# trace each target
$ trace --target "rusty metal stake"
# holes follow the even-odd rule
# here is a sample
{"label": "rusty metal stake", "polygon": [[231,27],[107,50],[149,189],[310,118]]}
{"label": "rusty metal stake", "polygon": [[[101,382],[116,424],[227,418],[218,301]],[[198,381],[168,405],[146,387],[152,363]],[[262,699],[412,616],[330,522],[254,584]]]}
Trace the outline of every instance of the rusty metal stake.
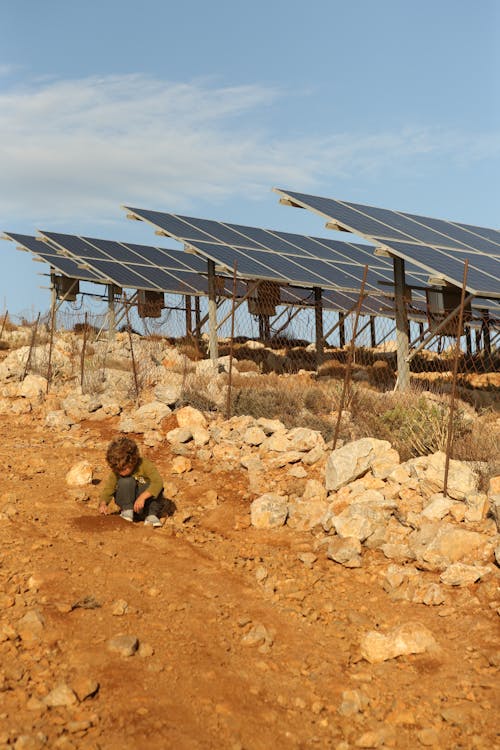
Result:
{"label": "rusty metal stake", "polygon": [[0,332],[0,339],[1,339],[3,334],[7,319],[8,319],[8,311],[6,311],[2,324],[2,326]]}
{"label": "rusty metal stake", "polygon": [[443,495],[447,497],[447,490],[450,458],[453,436],[453,425],[455,410],[455,404],[457,380],[459,353],[460,355],[460,341],[463,324],[464,309],[468,268],[468,258],[464,263],[464,269],[461,296],[460,308],[458,317],[454,360],[452,384],[452,388],[450,396],[448,428],[446,450],[443,489]]}
{"label": "rusty metal stake", "polygon": [[32,353],[34,346],[36,338],[37,331],[40,318],[40,314],[39,312],[33,328],[30,344],[28,355],[23,374],[20,380],[24,380],[27,374],[31,361]]}
{"label": "rusty metal stake", "polygon": [[342,392],[339,407],[338,414],[334,436],[332,450],[335,450],[340,429],[340,424],[348,390],[350,386],[352,364],[354,353],[358,322],[363,301],[365,296],[364,291],[368,269],[368,265],[365,265],[358,301],[356,308],[355,318],[352,335],[351,343],[349,348],[344,379]]}
{"label": "rusty metal stake", "polygon": [[87,338],[88,316],[88,312],[85,312],[84,325],[82,347],[81,353],[80,374],[80,385],[83,393],[84,377],[84,366]]}
{"label": "rusty metal stake", "polygon": [[135,358],[134,353],[133,345],[131,328],[129,314],[129,308],[128,303],[127,296],[124,292],[124,303],[126,314],[127,327],[131,352],[131,356],[134,379],[135,388],[136,394],[136,399],[139,400],[139,388],[138,377]]}
{"label": "rusty metal stake", "polygon": [[237,282],[237,262],[235,260],[233,270],[233,288],[232,301],[231,326],[229,360],[228,387],[227,395],[226,414],[226,419],[230,419],[231,415],[232,384],[232,367],[233,355],[234,335],[235,313]]}

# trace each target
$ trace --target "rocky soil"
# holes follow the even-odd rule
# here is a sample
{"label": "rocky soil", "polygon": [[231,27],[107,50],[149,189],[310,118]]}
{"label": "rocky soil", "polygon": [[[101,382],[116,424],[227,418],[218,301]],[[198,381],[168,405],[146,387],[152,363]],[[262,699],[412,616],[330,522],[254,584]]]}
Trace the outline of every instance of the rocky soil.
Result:
{"label": "rocky soil", "polygon": [[[172,350],[153,351],[147,361],[149,389],[131,401],[130,353],[122,336],[113,352],[114,368],[95,369],[96,387],[81,394],[74,340],[62,337],[55,342],[51,388],[43,376],[25,372],[28,346],[10,350],[0,365],[0,456],[4,469],[0,508],[0,750],[75,748],[83,750],[228,750],[392,748],[410,750],[417,748],[500,750],[499,698],[500,634],[500,476],[491,476],[487,489],[472,463],[451,462],[446,496],[443,490],[444,456],[440,453],[402,463],[389,443],[371,437],[339,445],[335,451],[314,429],[285,429],[279,420],[236,417],[229,421],[177,405],[186,367]],[[104,455],[109,440],[119,432],[132,435],[164,476],[166,501],[160,529],[98,515],[100,484],[107,474]],[[224,381],[203,360],[196,365],[198,376],[206,374],[213,399],[225,403]]]}
{"label": "rocky soil", "polygon": [[[327,551],[338,534],[313,522],[275,525],[268,521],[256,526],[256,492],[249,489],[249,469],[212,449],[165,440],[144,450],[162,469],[169,501],[161,530],[97,515],[99,484],[105,475],[104,450],[118,428],[119,417],[79,423],[66,432],[54,430],[31,414],[0,416],[0,448],[4,472],[0,532],[2,552],[0,576],[0,748],[121,748],[227,748],[236,749],[305,748],[499,748],[500,576],[493,556],[480,562],[489,571],[475,583],[443,584],[439,565],[417,565],[414,559],[400,563],[363,543],[359,566],[336,562]],[[321,460],[302,471],[286,462],[265,472],[267,489],[293,492],[303,481],[325,483],[325,464]],[[85,460],[90,465],[92,484],[68,485],[68,471]],[[480,534],[494,546],[497,539],[492,518],[486,517]],[[174,414],[161,424],[164,434],[180,429]],[[409,591],[407,575],[420,575],[419,585]],[[436,596],[414,595],[432,586]]]}

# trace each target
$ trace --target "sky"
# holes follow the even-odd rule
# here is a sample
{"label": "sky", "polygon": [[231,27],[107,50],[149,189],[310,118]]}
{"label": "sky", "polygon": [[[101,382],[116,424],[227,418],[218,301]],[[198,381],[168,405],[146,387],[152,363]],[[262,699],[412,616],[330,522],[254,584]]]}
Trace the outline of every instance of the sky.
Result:
{"label": "sky", "polygon": [[[127,220],[123,205],[334,238],[318,215],[280,205],[274,187],[499,228],[500,168],[500,3],[496,0],[310,0],[306,3],[295,0],[183,0],[182,4],[166,0],[88,0],[84,3],[65,0],[3,0],[0,9],[0,231],[36,234],[38,229],[173,247],[176,243],[157,239],[151,226]],[[47,310],[50,304],[48,283],[29,254],[17,252],[13,242],[1,242],[0,309],[15,314]]]}

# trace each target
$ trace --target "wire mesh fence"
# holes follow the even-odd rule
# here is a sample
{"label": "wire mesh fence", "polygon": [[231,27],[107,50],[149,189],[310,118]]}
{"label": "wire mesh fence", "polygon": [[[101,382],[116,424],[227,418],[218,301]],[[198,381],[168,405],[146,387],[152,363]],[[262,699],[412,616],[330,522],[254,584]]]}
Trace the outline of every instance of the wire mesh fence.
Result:
{"label": "wire mesh fence", "polygon": [[[214,301],[217,332],[210,330],[210,302],[207,297],[165,295],[151,302],[123,296],[112,307],[94,302],[62,305],[55,315],[44,313],[27,320],[4,315],[2,341],[16,329],[18,345],[23,347],[23,378],[30,371],[47,378],[48,386],[62,378],[78,382],[84,394],[101,391],[108,374],[127,384],[128,394],[137,399],[160,380],[166,384],[170,378],[179,388],[179,400],[214,409],[228,416],[255,408],[249,393],[267,417],[283,410],[311,425],[329,419],[328,436],[333,437],[335,420],[340,425],[343,410],[364,414],[365,430],[392,440],[397,433],[401,444],[407,443],[409,455],[447,449],[447,443],[453,430],[455,451],[460,437],[471,431],[467,407],[483,410],[498,410],[500,387],[500,320],[491,308],[470,307],[458,332],[456,314],[449,324],[439,328],[446,315],[432,319],[424,308],[416,312],[411,300],[406,304],[405,361],[410,376],[406,389],[397,388],[401,359],[391,296],[385,295],[340,294],[333,298],[306,290],[279,289],[271,282],[256,288],[237,282],[232,297],[229,283]],[[290,379],[279,382],[280,376],[296,375],[304,393],[299,397]],[[283,397],[270,396],[272,390],[287,394]],[[218,382],[223,392],[216,396]],[[451,406],[451,394],[458,402]]]}

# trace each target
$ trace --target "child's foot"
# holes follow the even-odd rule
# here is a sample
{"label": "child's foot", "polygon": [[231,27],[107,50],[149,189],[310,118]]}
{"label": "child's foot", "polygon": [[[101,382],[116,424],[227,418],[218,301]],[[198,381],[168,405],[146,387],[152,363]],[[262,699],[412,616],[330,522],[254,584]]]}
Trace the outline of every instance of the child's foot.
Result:
{"label": "child's foot", "polygon": [[124,520],[129,522],[133,522],[133,513],[134,515],[133,509],[125,509],[120,512],[120,517]]}
{"label": "child's foot", "polygon": [[162,525],[160,519],[155,515],[148,515],[144,521],[144,525],[155,527],[159,527]]}

